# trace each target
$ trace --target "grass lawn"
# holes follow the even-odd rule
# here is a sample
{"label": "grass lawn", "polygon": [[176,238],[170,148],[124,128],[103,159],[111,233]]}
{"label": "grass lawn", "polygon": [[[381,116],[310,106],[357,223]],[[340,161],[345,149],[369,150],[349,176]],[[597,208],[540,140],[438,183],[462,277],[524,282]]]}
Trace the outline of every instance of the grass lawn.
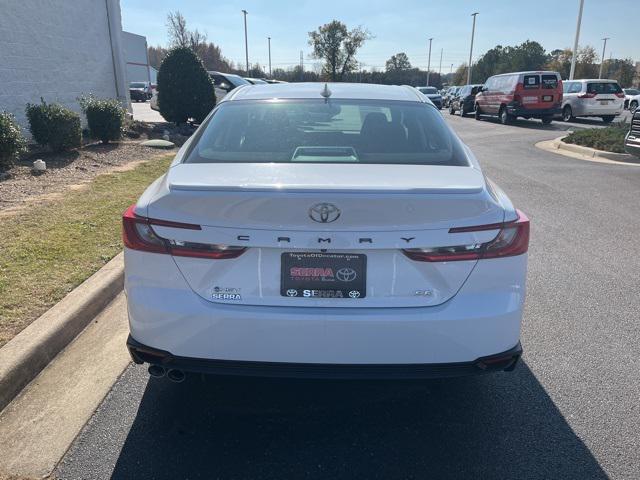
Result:
{"label": "grass lawn", "polygon": [[62,198],[28,210],[14,216],[0,219],[0,347],[91,275],[121,251],[121,214],[144,190],[155,179],[165,172],[174,154],[141,164],[131,170],[106,174],[96,177],[86,188],[67,192]]}
{"label": "grass lawn", "polygon": [[625,153],[624,146],[624,138],[629,129],[629,124],[624,122],[603,128],[599,128],[580,130],[572,133],[562,140],[566,143],[575,144],[610,152],[621,153]]}

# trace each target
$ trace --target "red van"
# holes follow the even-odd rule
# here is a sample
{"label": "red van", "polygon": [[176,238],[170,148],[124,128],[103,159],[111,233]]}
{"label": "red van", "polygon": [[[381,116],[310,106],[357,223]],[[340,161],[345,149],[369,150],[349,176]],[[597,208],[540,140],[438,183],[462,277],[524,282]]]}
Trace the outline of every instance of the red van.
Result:
{"label": "red van", "polygon": [[525,72],[508,73],[492,76],[486,81],[482,90],[476,97],[475,104],[475,118],[479,120],[481,115],[497,115],[503,124],[507,124],[518,117],[531,118],[540,118],[544,124],[550,124],[554,116],[561,113],[563,89],[560,74],[552,71],[531,71]]}

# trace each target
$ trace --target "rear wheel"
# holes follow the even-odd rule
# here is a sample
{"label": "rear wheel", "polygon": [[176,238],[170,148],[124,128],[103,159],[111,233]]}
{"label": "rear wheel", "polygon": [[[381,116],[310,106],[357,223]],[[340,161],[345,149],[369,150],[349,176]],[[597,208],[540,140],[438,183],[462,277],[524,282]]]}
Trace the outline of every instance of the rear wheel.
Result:
{"label": "rear wheel", "polygon": [[606,115],[601,117],[604,123],[610,123],[614,120],[615,116],[611,115]]}
{"label": "rear wheel", "polygon": [[476,102],[475,107],[474,114],[474,118],[477,120],[481,120],[481,112],[480,107]]}
{"label": "rear wheel", "polygon": [[567,105],[563,108],[562,113],[562,117],[563,121],[567,122],[573,119],[572,111],[571,107],[568,105]]}
{"label": "rear wheel", "polygon": [[464,117],[467,112],[465,111],[464,102],[461,102],[460,105],[459,115],[462,117]]}
{"label": "rear wheel", "polygon": [[501,106],[498,114],[500,121],[503,125],[507,125],[507,124],[511,123],[514,117],[508,113],[506,108],[503,104],[503,106]]}
{"label": "rear wheel", "polygon": [[452,115],[456,114],[455,113],[455,109],[453,103],[450,103],[449,108],[449,113]]}
{"label": "rear wheel", "polygon": [[553,117],[551,116],[545,116],[541,118],[543,124],[547,125],[552,123]]}
{"label": "rear wheel", "polygon": [[629,109],[632,114],[637,110],[638,106],[638,101],[634,100],[632,101],[631,101],[629,105]]}

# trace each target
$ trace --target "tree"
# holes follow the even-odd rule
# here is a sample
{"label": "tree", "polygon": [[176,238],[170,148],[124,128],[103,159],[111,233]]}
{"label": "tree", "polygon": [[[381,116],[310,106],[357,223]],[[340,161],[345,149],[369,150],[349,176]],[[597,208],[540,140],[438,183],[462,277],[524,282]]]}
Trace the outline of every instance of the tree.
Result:
{"label": "tree", "polygon": [[463,63],[456,69],[453,76],[452,85],[459,86],[467,84],[467,64]]}
{"label": "tree", "polygon": [[178,11],[174,12],[170,12],[167,17],[167,25],[171,46],[176,47],[187,47],[192,49],[196,54],[201,55],[203,50],[206,46],[207,35],[196,30],[191,31],[187,29],[186,20],[182,14]]}
{"label": "tree", "polygon": [[184,123],[191,117],[199,124],[213,108],[216,101],[213,83],[202,62],[190,47],[182,46],[171,49],[161,64],[158,76],[158,103],[161,114],[166,120],[177,123]]}
{"label": "tree", "polygon": [[408,70],[412,68],[411,64],[406,53],[402,52],[396,54],[389,58],[386,62],[386,72],[394,71],[403,70]]}
{"label": "tree", "polygon": [[603,71],[603,77],[606,78],[617,80],[621,87],[625,88],[633,86],[633,81],[635,70],[633,63],[631,59],[611,59],[604,62]]}
{"label": "tree", "polygon": [[560,73],[562,79],[566,79],[569,77],[571,60],[572,56],[572,50],[569,48],[562,49],[557,49],[552,51],[549,55],[549,59],[544,68],[548,70],[556,71]]}
{"label": "tree", "polygon": [[167,49],[163,47],[159,46],[148,46],[148,53],[149,65],[150,65],[158,70],[163,60],[167,53]]}
{"label": "tree", "polygon": [[371,34],[360,26],[349,31],[345,24],[336,20],[334,20],[329,23],[319,27],[316,31],[309,32],[309,45],[313,47],[313,57],[324,60],[323,72],[332,81],[339,81],[343,79],[344,75],[356,70],[358,65],[355,56],[358,50],[368,39],[372,38]]}
{"label": "tree", "polygon": [[477,63],[473,66],[472,73],[472,82],[477,83],[484,83],[488,77],[496,74],[521,71],[541,70],[548,61],[549,58],[544,49],[538,42],[528,40],[519,45],[503,47],[504,46],[498,45],[481,56]]}

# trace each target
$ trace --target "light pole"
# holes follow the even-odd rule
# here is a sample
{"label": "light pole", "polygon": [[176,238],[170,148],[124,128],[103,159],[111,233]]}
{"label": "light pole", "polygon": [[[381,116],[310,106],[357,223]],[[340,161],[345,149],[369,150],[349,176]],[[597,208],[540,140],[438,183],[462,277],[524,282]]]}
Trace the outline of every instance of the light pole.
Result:
{"label": "light pole", "polygon": [[475,12],[470,15],[474,18],[473,19],[472,33],[471,40],[470,51],[468,69],[467,80],[467,84],[471,83],[472,61],[472,56],[474,39],[475,31],[476,17],[479,13],[480,12]]}
{"label": "light pole", "polygon": [[605,56],[606,44],[608,39],[610,39],[610,37],[606,37],[602,39],[604,43],[603,46],[603,50],[602,54],[601,61],[598,78],[601,79],[602,78],[603,68]]}
{"label": "light pole", "polygon": [[246,68],[246,72],[248,76],[249,74],[249,67],[248,50],[247,29],[247,16],[248,12],[245,10],[241,10],[244,15],[244,23],[245,45],[245,52]]}
{"label": "light pole", "polygon": [[268,49],[269,67],[269,75],[270,79],[272,75],[271,62],[271,45],[270,40],[271,42],[271,37],[268,37]]}
{"label": "light pole", "polygon": [[583,11],[584,0],[580,0],[579,11],[577,20],[577,24],[572,57],[570,71],[569,80],[573,80],[574,76],[576,63],[578,46],[582,15]]}
{"label": "light pole", "polygon": [[439,66],[439,76],[441,76],[442,61],[443,53],[443,48],[441,48],[441,52]]}
{"label": "light pole", "polygon": [[428,87],[430,85],[430,81],[429,83],[430,77],[430,66],[431,54],[431,50],[432,42],[433,38],[429,38],[429,48],[428,59],[427,76],[427,80],[426,82]]}

